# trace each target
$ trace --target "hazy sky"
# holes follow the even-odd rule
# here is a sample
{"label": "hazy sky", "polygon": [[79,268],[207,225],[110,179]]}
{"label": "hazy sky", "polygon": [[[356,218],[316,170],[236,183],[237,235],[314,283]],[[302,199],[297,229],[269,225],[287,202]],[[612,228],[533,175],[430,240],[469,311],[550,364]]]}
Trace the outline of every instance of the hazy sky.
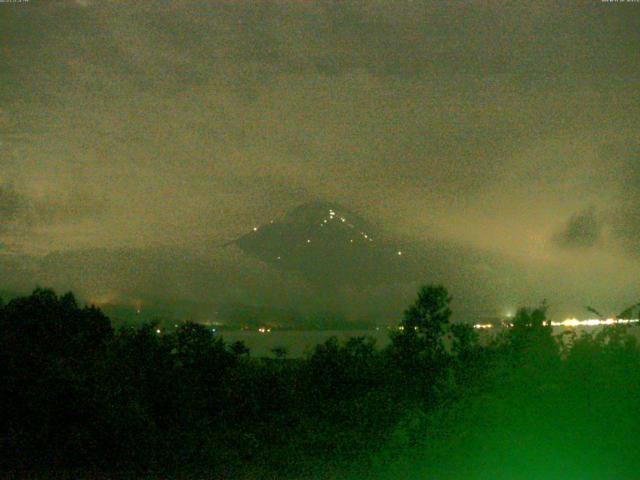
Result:
{"label": "hazy sky", "polygon": [[170,246],[212,256],[217,246],[246,232],[249,228],[308,200],[337,201],[398,235],[425,240],[434,238],[496,255],[521,267],[524,271],[500,285],[514,303],[544,297],[570,308],[595,302],[611,313],[640,296],[640,3],[577,2],[333,1],[40,1],[0,4],[0,252],[34,255],[77,249]]}

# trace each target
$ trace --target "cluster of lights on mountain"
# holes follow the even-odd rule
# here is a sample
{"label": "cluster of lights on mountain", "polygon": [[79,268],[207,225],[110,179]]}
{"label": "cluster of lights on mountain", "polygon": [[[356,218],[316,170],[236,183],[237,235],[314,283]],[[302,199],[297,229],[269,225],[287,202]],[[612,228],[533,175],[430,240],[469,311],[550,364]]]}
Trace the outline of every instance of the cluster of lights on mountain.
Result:
{"label": "cluster of lights on mountain", "polygon": [[[328,222],[334,220],[339,219],[341,223],[344,223],[348,228],[355,229],[355,225],[349,223],[343,215],[338,217],[336,213],[333,209],[329,209],[329,217],[323,219],[322,223],[319,223],[320,227],[324,227]],[[368,242],[373,242],[373,238],[368,234],[364,232],[358,232],[364,239],[370,241]],[[354,239],[350,239],[350,243],[353,243]]]}
{"label": "cluster of lights on mountain", "polygon": [[[337,216],[335,210],[329,208],[329,216],[322,219],[322,222],[318,225],[323,228],[329,222],[334,220],[338,220],[342,223],[347,227],[355,230],[356,229],[355,225],[347,221],[347,219],[343,216]],[[374,241],[370,234],[362,231],[356,235],[360,235],[365,241],[372,242]],[[255,226],[251,229],[255,232],[259,231],[259,226]],[[402,256],[403,252],[400,249],[396,252],[398,256]],[[306,241],[306,244],[311,244],[312,241],[309,237]],[[349,241],[350,243],[354,243],[354,239],[352,237]],[[276,256],[277,260],[281,260],[282,256]],[[275,220],[272,220],[268,223],[273,224]]]}

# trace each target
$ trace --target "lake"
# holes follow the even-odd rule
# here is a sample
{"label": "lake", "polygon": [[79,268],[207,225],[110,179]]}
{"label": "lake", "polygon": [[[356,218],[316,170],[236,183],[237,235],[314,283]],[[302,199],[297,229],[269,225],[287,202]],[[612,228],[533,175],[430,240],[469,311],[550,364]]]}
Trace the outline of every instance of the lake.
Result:
{"label": "lake", "polygon": [[[287,357],[301,357],[309,350],[333,336],[337,337],[341,342],[352,337],[364,336],[375,338],[378,349],[386,346],[390,341],[389,336],[390,330],[383,327],[378,329],[341,331],[337,330],[314,330],[310,331],[284,330],[274,330],[268,333],[263,333],[253,330],[223,331],[218,333],[228,344],[239,340],[244,342],[249,347],[252,356],[273,356],[271,350],[276,347],[284,347],[287,351]],[[576,328],[558,327],[553,328],[554,334],[559,334],[564,331],[570,331],[575,330],[579,333],[583,332],[592,333],[606,327],[598,326],[581,326]],[[482,330],[478,332],[481,337],[488,338],[500,330],[492,329],[490,330]],[[640,339],[640,327],[630,326],[628,332]]]}

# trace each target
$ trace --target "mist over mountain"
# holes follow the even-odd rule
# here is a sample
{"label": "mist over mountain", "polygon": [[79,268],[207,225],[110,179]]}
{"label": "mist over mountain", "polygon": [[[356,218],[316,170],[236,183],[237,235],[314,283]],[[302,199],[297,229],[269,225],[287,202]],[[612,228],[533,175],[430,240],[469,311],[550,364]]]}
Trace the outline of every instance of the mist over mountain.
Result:
{"label": "mist over mountain", "polygon": [[[103,307],[118,317],[145,318],[153,316],[240,325],[279,324],[293,329],[328,325],[394,324],[419,284],[439,283],[447,286],[454,296],[454,319],[475,320],[504,314],[523,304],[533,304],[549,296],[544,283],[534,289],[532,278],[542,278],[562,283],[565,292],[576,293],[568,302],[584,294],[579,287],[564,280],[563,272],[552,266],[534,269],[517,261],[476,248],[434,238],[408,238],[392,234],[368,212],[357,212],[337,203],[308,201],[279,216],[247,226],[247,233],[227,243],[212,243],[205,248],[197,249],[176,245],[141,248],[100,248],[57,251],[44,255],[0,255],[0,274],[4,280],[2,287],[11,292],[26,293],[37,285],[52,287],[61,292],[73,289],[84,301]],[[578,315],[583,312],[565,309],[560,304],[559,315]],[[626,308],[634,299],[622,298],[617,308]],[[600,306],[604,302],[594,294],[589,303]]]}
{"label": "mist over mountain", "polygon": [[[437,282],[449,285],[455,295],[464,296],[475,313],[482,312],[495,306],[497,299],[475,289],[461,289],[473,277],[473,283],[482,284],[497,263],[491,256],[449,243],[404,239],[389,234],[384,227],[337,203],[309,202],[294,208],[279,218],[267,219],[237,239],[204,252],[178,246],[146,248],[101,248],[52,252],[44,256],[22,255],[7,255],[0,257],[0,274],[11,281],[5,286],[13,291],[26,292],[37,285],[50,286],[60,291],[73,290],[88,303],[93,303],[122,316],[134,316],[139,310],[146,319],[152,312],[160,312],[166,317],[225,322],[237,325],[264,322],[302,328],[310,326],[394,323],[419,283]],[[459,312],[467,311],[461,304]]]}

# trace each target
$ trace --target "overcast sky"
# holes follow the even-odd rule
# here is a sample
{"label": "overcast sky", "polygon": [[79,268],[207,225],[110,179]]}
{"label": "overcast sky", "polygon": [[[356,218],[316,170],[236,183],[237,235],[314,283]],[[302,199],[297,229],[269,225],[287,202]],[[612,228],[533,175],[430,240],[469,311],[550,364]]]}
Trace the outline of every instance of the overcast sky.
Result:
{"label": "overcast sky", "polygon": [[523,267],[522,275],[503,284],[520,292],[506,297],[528,302],[527,292],[576,309],[594,301],[611,313],[640,297],[640,3],[521,1],[514,2],[326,1],[55,1],[0,4],[0,252],[34,255],[91,248],[174,246],[209,255],[223,242],[239,237],[251,227],[309,200],[337,201],[398,235],[421,240],[436,239],[494,254]]}

